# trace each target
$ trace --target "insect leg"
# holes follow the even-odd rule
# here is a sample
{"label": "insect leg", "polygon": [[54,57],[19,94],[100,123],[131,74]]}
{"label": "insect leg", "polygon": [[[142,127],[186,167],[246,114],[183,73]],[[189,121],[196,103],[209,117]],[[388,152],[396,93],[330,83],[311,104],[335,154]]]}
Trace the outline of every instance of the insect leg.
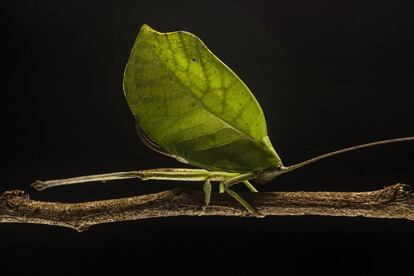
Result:
{"label": "insect leg", "polygon": [[203,185],[204,197],[204,202],[201,208],[203,212],[206,208],[207,208],[210,202],[212,187],[211,183],[209,178],[207,178],[204,183]]}
{"label": "insect leg", "polygon": [[238,183],[244,182],[243,183],[253,192],[257,192],[257,191],[248,180],[255,177],[256,173],[252,172],[248,172],[228,179],[223,181],[219,184],[220,192],[226,191],[224,192],[226,192],[235,199],[250,212],[257,215],[257,211],[246,201],[238,194],[230,188],[232,186]]}
{"label": "insect leg", "polygon": [[256,213],[256,210],[246,201],[238,194],[229,188],[227,187],[225,187],[225,191],[231,196],[235,199],[244,207],[250,212],[252,213]]}
{"label": "insect leg", "polygon": [[248,181],[250,180],[247,180],[243,181],[243,182],[248,189],[252,192],[258,193],[257,192],[259,191]]}
{"label": "insect leg", "polygon": [[215,171],[210,171],[202,169],[176,168],[163,168],[159,169],[154,169],[112,173],[93,175],[62,179],[43,181],[38,180],[31,185],[38,190],[43,190],[51,187],[76,184],[79,183],[102,181],[101,182],[124,179],[137,178],[143,180],[159,180],[182,181],[205,181],[208,176],[211,181],[222,181],[240,175],[239,173],[234,173]]}
{"label": "insect leg", "polygon": [[248,173],[246,174],[239,175],[235,177],[231,177],[225,180],[226,181],[221,181],[219,184],[219,193],[224,193],[225,191],[225,187],[229,187],[239,183],[242,182],[253,192],[258,192],[248,180],[254,177],[254,174]]}
{"label": "insect leg", "polygon": [[223,181],[219,183],[219,193],[224,193],[225,192],[225,188],[224,183]]}
{"label": "insect leg", "polygon": [[226,187],[230,187],[236,184],[253,178],[256,177],[257,174],[254,172],[249,172],[247,173],[239,174],[233,177],[227,178],[227,179],[223,181],[225,182],[223,183]]}

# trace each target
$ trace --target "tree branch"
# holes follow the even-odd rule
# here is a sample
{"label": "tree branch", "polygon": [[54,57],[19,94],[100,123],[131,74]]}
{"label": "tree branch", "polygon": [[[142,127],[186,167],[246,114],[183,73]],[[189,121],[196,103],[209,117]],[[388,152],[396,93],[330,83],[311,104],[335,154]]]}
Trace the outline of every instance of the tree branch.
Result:
{"label": "tree branch", "polygon": [[[17,190],[4,192],[0,199],[0,223],[28,223],[54,225],[71,228],[81,232],[94,225],[122,221],[162,217],[201,215],[200,204],[203,199],[203,192],[187,189],[177,188],[172,190],[152,194],[125,198],[79,203],[46,202],[31,200],[27,194]],[[345,216],[349,217],[360,216],[374,218],[386,218],[414,220],[414,195],[410,186],[405,184],[396,184],[380,190],[368,192],[279,192],[257,193],[240,193],[243,197],[253,205],[262,216],[293,216],[310,215],[333,216]],[[202,215],[211,216],[234,216],[241,217],[252,216],[226,194],[212,194],[211,203]]]}

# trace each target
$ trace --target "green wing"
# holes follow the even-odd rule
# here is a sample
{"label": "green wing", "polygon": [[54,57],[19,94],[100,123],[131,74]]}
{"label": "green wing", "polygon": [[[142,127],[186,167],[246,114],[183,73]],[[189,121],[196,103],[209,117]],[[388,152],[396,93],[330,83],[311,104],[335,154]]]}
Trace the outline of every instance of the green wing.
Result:
{"label": "green wing", "polygon": [[282,165],[267,135],[266,122],[260,106],[248,88],[228,67],[212,54],[199,38],[187,32],[160,33],[143,24],[132,50],[125,71],[123,84],[126,98],[132,113],[148,138],[171,155],[199,167],[210,169],[241,172],[259,170]]}

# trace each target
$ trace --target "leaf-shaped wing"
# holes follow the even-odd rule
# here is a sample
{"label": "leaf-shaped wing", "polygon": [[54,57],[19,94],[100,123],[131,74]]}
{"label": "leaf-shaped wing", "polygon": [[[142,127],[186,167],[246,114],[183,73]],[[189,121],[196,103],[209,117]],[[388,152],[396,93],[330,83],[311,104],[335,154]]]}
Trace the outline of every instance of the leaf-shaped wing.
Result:
{"label": "leaf-shaped wing", "polygon": [[149,138],[172,155],[186,159],[191,164],[204,168],[238,172],[258,170],[281,165],[280,159],[273,148],[267,135],[266,122],[260,106],[246,85],[223,63],[209,51],[199,38],[187,32],[159,33],[145,24],[141,29],[131,52],[124,76],[124,90],[130,109],[145,133]]}

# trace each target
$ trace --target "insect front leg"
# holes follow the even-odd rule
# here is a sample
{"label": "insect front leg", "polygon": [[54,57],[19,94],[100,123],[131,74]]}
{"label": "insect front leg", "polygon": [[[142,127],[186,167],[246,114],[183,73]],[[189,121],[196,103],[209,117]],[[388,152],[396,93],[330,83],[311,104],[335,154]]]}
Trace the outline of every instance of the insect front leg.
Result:
{"label": "insect front leg", "polygon": [[258,193],[257,192],[259,191],[248,181],[250,180],[247,180],[243,181],[243,182],[248,189],[252,192]]}
{"label": "insect front leg", "polygon": [[238,201],[242,206],[246,208],[249,212],[254,214],[258,212],[247,202],[247,201],[242,198],[239,194],[227,187],[224,187],[225,191],[232,197]]}
{"label": "insect front leg", "polygon": [[256,214],[254,215],[259,216],[254,208],[245,200],[237,193],[230,188],[232,186],[239,183],[243,183],[253,192],[257,192],[257,191],[254,187],[248,180],[253,178],[257,175],[253,172],[243,174],[233,177],[219,183],[219,192],[221,193],[225,192],[235,199],[244,207],[251,213]]}
{"label": "insect front leg", "polygon": [[241,174],[237,176],[231,177],[223,181],[223,185],[228,188],[229,188],[234,185],[240,183],[244,183],[249,190],[253,192],[258,192],[256,188],[249,182],[249,179],[255,178],[256,177],[256,173],[252,172],[248,172],[248,173]]}

